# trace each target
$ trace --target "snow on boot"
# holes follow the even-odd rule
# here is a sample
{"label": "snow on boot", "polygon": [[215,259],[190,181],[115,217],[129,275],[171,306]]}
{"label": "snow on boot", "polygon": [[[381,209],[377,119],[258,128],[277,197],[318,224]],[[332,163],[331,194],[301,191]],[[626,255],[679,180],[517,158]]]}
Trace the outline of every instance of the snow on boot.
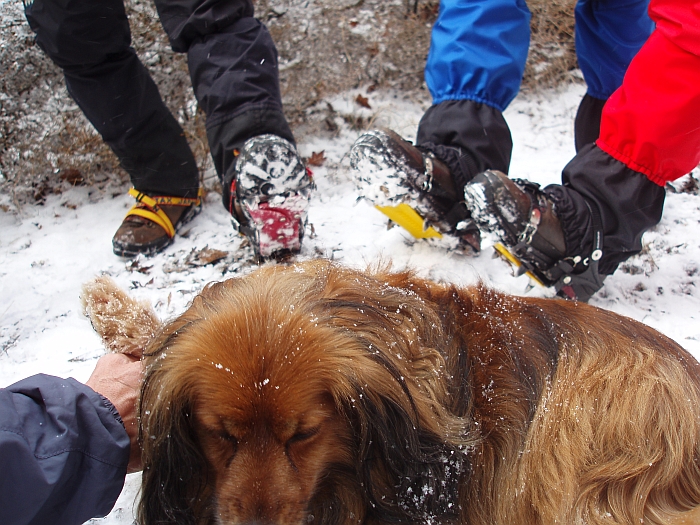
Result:
{"label": "snow on boot", "polygon": [[[495,233],[505,246],[496,244],[496,249],[517,267],[517,274],[525,273],[546,286],[553,286],[561,298],[586,301],[602,287],[605,276],[598,273],[598,262],[602,255],[602,235],[598,225],[591,253],[586,256],[567,254],[563,228],[551,199],[534,183],[524,180],[511,180],[504,173],[494,170],[487,170],[477,176],[465,186],[465,201],[475,221],[486,231]],[[596,225],[600,219],[593,219]]]}
{"label": "snow on boot", "polygon": [[470,252],[478,252],[480,248],[480,233],[464,204],[461,192],[456,189],[449,168],[430,151],[413,145],[391,130],[372,130],[359,137],[350,151],[350,162],[361,199],[365,198],[393,221],[403,227],[416,238],[440,238],[445,234],[458,238],[462,248]]}
{"label": "snow on boot", "polygon": [[306,223],[310,198],[314,185],[310,174],[305,167],[293,144],[279,136],[268,134],[254,137],[248,140],[237,155],[235,169],[236,174],[230,191],[233,197],[232,220],[234,227],[248,238],[258,259],[279,259],[300,251]]}

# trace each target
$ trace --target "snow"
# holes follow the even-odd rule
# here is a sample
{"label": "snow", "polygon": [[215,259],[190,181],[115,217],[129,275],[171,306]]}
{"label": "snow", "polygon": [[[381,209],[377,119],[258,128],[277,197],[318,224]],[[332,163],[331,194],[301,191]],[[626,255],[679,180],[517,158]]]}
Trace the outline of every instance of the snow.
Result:
{"label": "snow", "polygon": [[[79,294],[83,283],[100,274],[110,275],[136,298],[150,300],[161,319],[177,315],[207,282],[245,274],[256,268],[251,262],[252,251],[234,231],[217,193],[208,193],[202,212],[163,254],[130,262],[113,256],[110,239],[133,200],[125,194],[114,198],[93,188],[75,187],[62,194],[49,196],[44,206],[24,206],[18,216],[0,211],[0,388],[39,372],[86,381],[103,349],[86,318],[82,315]],[[449,251],[449,243],[413,239],[399,227],[388,229],[384,216],[357,196],[346,155],[358,134],[339,119],[340,133],[334,137],[299,137],[300,153],[307,158],[315,152],[325,152],[325,165],[312,168],[318,189],[312,200],[301,258],[328,257],[357,268],[380,260],[392,260],[395,267],[413,266],[422,276],[466,285],[481,279],[490,285],[517,295],[550,296],[552,291],[530,285],[528,277],[512,277],[509,265],[492,257],[492,239],[487,237],[482,253],[475,258]],[[607,280],[604,289],[589,302],[640,321],[670,336],[698,358],[700,351],[700,195],[669,192],[662,222],[644,236],[645,250]],[[544,184],[557,183],[562,168],[573,155],[573,118],[584,87],[576,85],[536,95],[520,95],[505,113],[512,130],[514,147],[511,175]],[[420,118],[430,101],[396,93],[355,91],[327,99],[339,113],[373,118],[373,126],[389,126],[407,138],[413,138]],[[112,514],[98,523],[131,525],[140,476],[131,474]],[[207,264],[196,257],[204,249],[228,252],[222,260]],[[353,102],[359,93],[368,97],[372,110],[361,108]]]}

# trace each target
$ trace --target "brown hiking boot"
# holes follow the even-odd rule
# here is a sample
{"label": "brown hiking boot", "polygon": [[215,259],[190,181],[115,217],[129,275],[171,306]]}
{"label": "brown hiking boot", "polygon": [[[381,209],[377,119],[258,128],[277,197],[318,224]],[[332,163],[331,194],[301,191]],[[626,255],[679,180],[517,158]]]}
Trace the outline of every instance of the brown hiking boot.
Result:
{"label": "brown hiking boot", "polygon": [[114,253],[119,256],[126,257],[134,257],[139,254],[152,255],[161,251],[172,243],[176,232],[180,227],[190,221],[201,209],[200,198],[189,198],[162,196],[149,196],[132,189],[129,193],[136,198],[138,202],[127,214],[112,240]]}
{"label": "brown hiking boot", "polygon": [[465,186],[465,201],[474,219],[482,229],[495,233],[509,249],[509,254],[520,263],[520,273],[530,272],[546,286],[553,286],[561,297],[586,301],[601,288],[605,276],[598,273],[598,262],[602,255],[602,236],[599,231],[595,236],[593,249],[587,257],[567,254],[563,228],[551,199],[534,183],[524,180],[511,180],[503,172],[488,170],[477,176]]}
{"label": "brown hiking boot", "polygon": [[461,188],[456,188],[453,177],[447,165],[428,150],[414,145],[391,130],[372,130],[359,137],[350,151],[350,163],[356,174],[356,181],[361,194],[394,220],[395,216],[383,211],[405,203],[414,210],[425,223],[420,229],[398,222],[415,236],[426,237],[421,230],[428,231],[432,225],[438,232],[455,236],[471,251],[478,252],[480,248],[480,232],[465,206]]}
{"label": "brown hiking boot", "polygon": [[523,245],[538,255],[532,261],[535,266],[543,270],[549,267],[554,261],[564,257],[566,250],[563,231],[558,218],[554,212],[552,203],[546,198],[545,194],[532,184],[527,192],[501,171],[490,170],[478,175],[465,188],[465,198],[475,220],[489,231],[495,232],[506,245],[512,247]]}

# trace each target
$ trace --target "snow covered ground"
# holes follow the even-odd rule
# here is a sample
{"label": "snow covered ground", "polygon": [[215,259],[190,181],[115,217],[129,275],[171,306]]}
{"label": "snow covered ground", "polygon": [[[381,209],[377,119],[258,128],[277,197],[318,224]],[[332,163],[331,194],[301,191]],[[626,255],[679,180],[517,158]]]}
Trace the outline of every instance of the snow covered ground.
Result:
{"label": "snow covered ground", "polygon": [[[80,309],[80,285],[98,274],[107,273],[137,298],[150,300],[162,319],[178,315],[205,283],[252,272],[251,250],[233,230],[217,194],[209,192],[202,212],[163,254],[130,262],[113,256],[110,239],[133,200],[125,195],[115,197],[87,187],[75,187],[62,194],[49,197],[43,206],[23,206],[20,215],[0,213],[0,388],[38,372],[86,380],[103,348]],[[514,278],[507,263],[493,257],[489,237],[479,257],[465,257],[433,242],[415,240],[399,227],[388,229],[385,217],[357,196],[345,155],[359,134],[338,118],[340,133],[334,138],[300,138],[301,155],[325,152],[325,165],[313,168],[318,190],[312,200],[306,239],[300,258],[327,257],[361,268],[380,259],[393,261],[394,267],[410,266],[426,277],[463,284],[483,280],[490,285],[515,294],[546,296],[552,291],[531,286],[527,277]],[[644,236],[645,250],[607,280],[604,288],[590,303],[644,322],[675,340],[700,358],[700,195],[693,193],[668,192],[663,221]],[[574,86],[537,95],[521,95],[506,112],[515,143],[511,174],[545,184],[558,182],[561,169],[573,155],[573,118],[584,87]],[[355,91],[327,100],[339,114],[372,118],[375,125],[388,126],[412,140],[420,117],[430,102],[392,93]],[[98,523],[131,525],[140,476],[132,474],[112,514]],[[208,249],[226,252],[224,259],[206,265]],[[366,95],[371,109],[361,107],[354,101],[358,94]]]}

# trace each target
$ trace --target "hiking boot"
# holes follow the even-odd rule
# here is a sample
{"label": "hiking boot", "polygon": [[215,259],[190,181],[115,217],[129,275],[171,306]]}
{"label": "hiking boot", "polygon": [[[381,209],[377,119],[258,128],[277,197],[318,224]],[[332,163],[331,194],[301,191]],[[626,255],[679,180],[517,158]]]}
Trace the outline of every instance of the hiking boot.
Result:
{"label": "hiking boot", "polygon": [[248,140],[236,155],[235,176],[231,184],[231,209],[233,227],[247,237],[258,259],[280,259],[300,251],[307,219],[310,196],[314,186],[310,173],[305,167],[294,145],[279,136],[268,134],[254,137]]}
{"label": "hiking boot", "polygon": [[350,151],[350,163],[355,172],[356,181],[360,195],[371,202],[392,220],[405,228],[416,238],[437,237],[447,234],[459,238],[461,244],[473,252],[480,251],[480,232],[465,206],[461,189],[456,187],[448,166],[427,149],[415,146],[390,130],[372,130],[359,137]]}
{"label": "hiking boot", "polygon": [[153,255],[163,250],[173,242],[176,232],[185,224],[197,215],[201,209],[201,202],[199,197],[191,198],[172,196],[150,196],[132,188],[128,193],[137,199],[137,203],[129,211],[112,239],[113,251],[117,256],[128,257],[134,257],[140,254]]}
{"label": "hiking boot", "polygon": [[563,227],[556,213],[556,207],[552,199],[534,183],[524,180],[511,180],[503,172],[488,170],[477,176],[465,186],[465,200],[473,218],[484,230],[495,233],[508,248],[496,247],[519,267],[519,273],[528,273],[546,286],[553,286],[560,297],[586,301],[601,288],[605,276],[598,273],[598,262],[602,255],[602,237],[599,226],[594,228],[595,236],[593,248],[587,256],[567,254]]}

